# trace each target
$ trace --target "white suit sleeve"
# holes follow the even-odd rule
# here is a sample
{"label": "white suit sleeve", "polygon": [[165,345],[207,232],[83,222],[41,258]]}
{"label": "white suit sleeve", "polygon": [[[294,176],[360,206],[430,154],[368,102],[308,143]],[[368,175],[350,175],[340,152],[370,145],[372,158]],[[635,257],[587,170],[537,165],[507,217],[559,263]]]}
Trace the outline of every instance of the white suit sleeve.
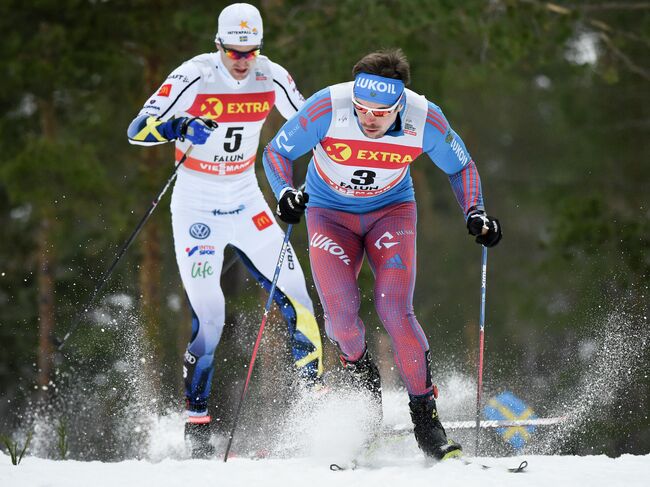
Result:
{"label": "white suit sleeve", "polygon": [[127,132],[128,139],[131,144],[142,145],[154,145],[174,140],[175,136],[174,127],[169,125],[178,122],[171,119],[190,108],[198,92],[201,79],[200,69],[191,62],[187,62],[177,68],[168,76],[160,87],[149,97],[141,110],[128,127]]}
{"label": "white suit sleeve", "polygon": [[286,120],[292,116],[301,108],[305,101],[304,98],[298,89],[293,79],[286,69],[276,63],[269,61],[273,78],[275,93],[275,103],[278,110]]}
{"label": "white suit sleeve", "polygon": [[155,116],[158,120],[163,121],[167,120],[172,117],[189,109],[194,100],[200,86],[201,73],[198,67],[192,62],[186,62],[177,68],[169,75],[158,89],[150,96],[138,115],[144,115]]}

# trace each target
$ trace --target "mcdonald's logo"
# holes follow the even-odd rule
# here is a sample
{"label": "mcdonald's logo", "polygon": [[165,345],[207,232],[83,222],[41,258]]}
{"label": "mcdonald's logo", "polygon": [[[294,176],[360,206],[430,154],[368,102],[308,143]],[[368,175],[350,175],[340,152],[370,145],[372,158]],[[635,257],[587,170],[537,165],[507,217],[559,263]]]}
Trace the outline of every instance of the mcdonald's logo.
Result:
{"label": "mcdonald's logo", "polygon": [[260,231],[265,229],[273,224],[273,222],[269,216],[268,216],[265,211],[253,216],[252,219],[255,225]]}
{"label": "mcdonald's logo", "polygon": [[159,96],[168,97],[170,94],[172,85],[170,84],[165,84],[163,85],[162,85],[157,94],[157,96]]}

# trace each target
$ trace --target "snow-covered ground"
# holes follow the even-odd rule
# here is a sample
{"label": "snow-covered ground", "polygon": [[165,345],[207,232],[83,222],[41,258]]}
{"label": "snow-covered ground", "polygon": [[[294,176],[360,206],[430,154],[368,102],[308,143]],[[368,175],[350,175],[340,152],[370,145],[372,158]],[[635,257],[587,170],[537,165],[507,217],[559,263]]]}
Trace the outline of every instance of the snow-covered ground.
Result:
{"label": "snow-covered ground", "polygon": [[[627,455],[614,459],[603,456],[554,456],[527,454],[515,457],[481,457],[475,461],[495,467],[485,471],[477,464],[468,465],[452,460],[433,465],[425,460],[410,434],[384,441],[370,451],[361,446],[367,437],[369,410],[354,394],[335,394],[324,401],[308,399],[287,413],[288,423],[278,422],[278,432],[253,442],[253,450],[244,427],[238,431],[232,450],[238,455],[223,463],[224,438],[216,439],[217,456],[209,460],[190,460],[183,440],[183,415],[179,412],[152,419],[149,425],[149,445],[143,445],[140,456],[145,459],[114,462],[54,460],[25,455],[20,465],[14,467],[6,454],[0,453],[0,487],[39,487],[190,486],[261,487],[305,486],[309,487],[356,486],[388,487],[415,486],[545,486],[629,487],[650,485],[650,455],[640,456]],[[384,421],[389,424],[406,424],[409,418],[403,391],[386,391],[384,406]],[[524,473],[508,473],[506,467],[516,467],[524,459],[529,463]],[[270,456],[252,460],[249,454],[256,449]],[[329,470],[332,463],[348,468],[342,471]],[[447,410],[459,408],[457,404],[452,407],[443,400],[439,403]],[[470,454],[473,442],[466,440],[466,448]]]}
{"label": "snow-covered ground", "polygon": [[[428,467],[419,455],[397,459],[386,465],[340,472],[330,471],[328,462],[317,458],[248,460],[234,458],[225,463],[221,460],[186,460],[182,461],[167,459],[157,463],[136,460],[113,463],[46,460],[30,457],[24,458],[20,466],[12,466],[7,455],[0,455],[0,485],[7,487],[53,487],[178,486],[191,485],[283,487],[290,486],[329,487],[337,485],[382,487],[415,486],[511,486],[544,487],[575,486],[602,487],[625,486],[648,486],[650,474],[650,455],[642,456],[625,455],[616,459],[600,456],[579,457],[569,456],[526,456],[529,463],[526,473],[514,474],[495,469],[485,470],[473,465],[467,466],[451,461]],[[511,457],[506,459],[486,458],[484,463],[511,466],[518,462]]]}
{"label": "snow-covered ground", "polygon": [[[127,409],[118,411],[119,431],[112,431],[112,458],[127,460],[113,462],[52,460],[57,454],[56,420],[64,414],[31,414],[37,420],[12,433],[13,437],[23,445],[26,431],[33,431],[33,440],[21,464],[14,467],[6,454],[0,452],[0,487],[225,486],[279,487],[296,486],[314,487],[351,486],[393,487],[436,486],[545,486],[630,487],[650,485],[650,454],[641,456],[624,455],[615,459],[602,456],[570,456],[548,455],[587,440],[583,429],[588,420],[624,396],[636,369],[641,368],[646,335],[630,332],[627,318],[622,314],[611,319],[601,332],[586,363],[583,380],[565,395],[545,404],[545,414],[568,418],[560,427],[536,429],[521,456],[503,457],[504,443],[494,432],[482,435],[481,454],[486,456],[469,465],[451,459],[435,465],[427,463],[411,435],[401,435],[382,440],[369,449],[364,447],[373,431],[372,412],[358,391],[345,391],[335,387],[323,394],[309,394],[266,412],[263,405],[250,396],[231,450],[236,455],[224,463],[222,457],[225,450],[224,427],[214,441],[217,455],[209,460],[191,460],[183,439],[184,417],[181,410],[173,410],[161,415],[149,408],[153,400],[147,393],[146,381],[124,384],[135,391],[131,401],[122,402]],[[443,422],[474,418],[476,385],[473,378],[456,373],[437,370],[441,395],[437,403]],[[383,419],[387,426],[407,426],[410,422],[406,391],[387,387],[383,391]],[[78,438],[101,426],[91,422],[71,423],[70,456],[74,458],[102,458],[102,449],[91,451],[92,443]],[[463,444],[467,455],[474,454],[474,431],[454,430],[448,434]],[[516,467],[524,458],[529,463],[524,473],[508,473],[506,467]],[[88,399],[85,391],[78,398],[72,390],[63,395],[75,404]],[[331,471],[330,464],[348,468],[342,471]],[[478,463],[495,467],[484,471]],[[532,395],[526,399],[537,409]],[[257,410],[257,419],[249,414]]]}

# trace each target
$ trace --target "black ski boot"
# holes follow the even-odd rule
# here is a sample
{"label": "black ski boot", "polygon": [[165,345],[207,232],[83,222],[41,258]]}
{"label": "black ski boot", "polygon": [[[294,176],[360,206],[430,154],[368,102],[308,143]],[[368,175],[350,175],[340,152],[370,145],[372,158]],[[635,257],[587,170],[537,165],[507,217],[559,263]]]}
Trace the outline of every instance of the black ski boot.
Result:
{"label": "black ski boot", "polygon": [[445,431],[439,419],[434,396],[417,397],[412,396],[409,405],[411,412],[411,416],[414,426],[414,434],[419,447],[424,452],[426,456],[439,460],[460,456],[462,450],[461,445],[448,439]]}
{"label": "black ski boot", "polygon": [[185,424],[185,430],[184,434],[186,442],[189,442],[191,450],[191,457],[197,459],[204,459],[214,456],[215,452],[214,446],[210,443],[211,433],[210,420],[209,415],[205,417],[191,418]]}
{"label": "black ski boot", "polygon": [[372,399],[376,406],[379,413],[379,424],[383,421],[382,402],[382,394],[381,381],[378,369],[369,353],[367,349],[357,362],[350,362],[346,360],[341,356],[340,358],[344,368],[350,372],[353,378],[355,385],[368,391],[371,395]]}

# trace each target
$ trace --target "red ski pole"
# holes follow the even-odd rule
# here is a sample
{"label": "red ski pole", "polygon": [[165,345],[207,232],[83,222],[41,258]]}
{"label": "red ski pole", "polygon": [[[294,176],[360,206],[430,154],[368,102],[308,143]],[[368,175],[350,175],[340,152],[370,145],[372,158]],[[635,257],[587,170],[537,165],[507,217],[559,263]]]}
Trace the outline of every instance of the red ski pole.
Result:
{"label": "red ski pole", "polygon": [[244,384],[241,395],[235,415],[233,425],[229,437],[223,461],[227,462],[229,452],[232,444],[235,431],[237,426],[240,413],[250,382],[257,354],[261,341],[263,332],[269,312],[271,308],[276,287],[282,265],[286,254],[293,225],[289,224],[286,231],[285,236],[278,259],[271,287],[260,327],[254,346],[248,369],[247,377]]}

